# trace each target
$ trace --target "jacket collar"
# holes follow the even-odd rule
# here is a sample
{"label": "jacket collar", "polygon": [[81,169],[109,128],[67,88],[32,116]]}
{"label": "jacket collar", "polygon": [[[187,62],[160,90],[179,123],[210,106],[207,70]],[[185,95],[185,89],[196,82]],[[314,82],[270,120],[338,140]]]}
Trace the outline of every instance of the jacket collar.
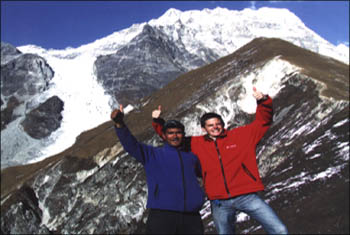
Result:
{"label": "jacket collar", "polygon": [[[220,136],[219,136],[215,138],[221,139],[227,137],[227,131],[225,128],[223,132]],[[208,142],[214,141],[211,137],[210,138],[208,134],[206,134],[205,136],[204,134],[204,140],[206,141],[210,141]]]}
{"label": "jacket collar", "polygon": [[164,144],[163,147],[168,148],[179,151],[183,151],[188,152],[188,150],[186,150],[184,142],[181,143],[183,144],[179,145],[181,146],[177,148],[172,146],[165,141],[164,140]]}

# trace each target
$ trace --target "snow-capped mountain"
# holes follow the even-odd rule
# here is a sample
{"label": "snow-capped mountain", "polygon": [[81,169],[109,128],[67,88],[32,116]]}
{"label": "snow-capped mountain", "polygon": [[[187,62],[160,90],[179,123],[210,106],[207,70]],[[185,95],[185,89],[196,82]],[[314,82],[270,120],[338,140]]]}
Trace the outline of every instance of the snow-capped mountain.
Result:
{"label": "snow-capped mountain", "polygon": [[[64,50],[46,49],[33,45],[22,46],[17,48],[24,54],[31,53],[41,56],[53,70],[55,75],[51,80],[47,90],[34,95],[19,106],[14,112],[19,117],[16,122],[9,123],[6,129],[2,130],[1,137],[8,140],[1,146],[2,168],[14,165],[23,164],[45,158],[61,151],[72,145],[80,133],[96,126],[108,120],[111,107],[120,102],[140,106],[140,98],[145,97],[174,79],[184,73],[214,61],[235,51],[239,48],[257,37],[277,37],[317,53],[348,63],[349,59],[348,50],[344,50],[331,44],[306,27],[293,13],[285,9],[261,8],[257,10],[245,9],[241,11],[235,11],[222,8],[217,8],[212,10],[208,9],[183,12],[175,9],[169,9],[162,17],[138,24],[77,48],[68,48]],[[18,123],[23,120],[24,116],[52,96],[56,96],[64,102],[63,117],[60,127],[49,136],[39,140],[35,140],[22,131]],[[9,98],[2,95],[2,102],[1,111],[7,107]],[[103,66],[103,61],[107,61],[111,66]],[[1,65],[12,61],[4,61],[2,56]],[[140,48],[147,50],[144,54]],[[15,132],[15,138],[11,138]],[[160,64],[165,66],[156,66]]]}
{"label": "snow-capped mountain", "polygon": [[201,55],[201,48],[208,48],[212,50],[221,57],[233,52],[253,39],[259,37],[272,37],[284,39],[296,45],[310,50],[323,55],[330,56],[346,63],[349,63],[349,50],[339,53],[334,51],[335,47],[330,43],[305,26],[305,24],[294,14],[286,9],[282,9],[268,8],[264,7],[257,10],[247,9],[240,11],[230,10],[223,8],[208,9],[182,12],[175,9],[169,9],[164,15],[157,19],[151,20],[149,24],[161,29],[175,41],[181,42],[186,48],[190,52]]}
{"label": "snow-capped mountain", "polygon": [[[257,103],[252,96],[253,86],[273,97],[273,123],[257,147],[257,160],[266,191],[260,192],[287,226],[290,234],[349,234],[349,66],[279,39],[257,38],[230,54],[214,62],[184,74],[145,98],[142,106],[125,115],[125,123],[140,142],[156,145],[161,144],[151,125],[151,112],[161,104],[163,119],[179,119],[185,124],[187,136],[201,134],[198,119],[204,112],[217,112],[222,115],[228,129],[247,124],[253,120]],[[123,150],[114,131],[113,122],[109,121],[80,135],[74,145],[59,154],[33,164],[3,169],[1,173],[1,231],[5,234],[137,234],[145,232],[147,187],[143,166]],[[264,229],[243,213],[239,213],[236,229],[239,234],[262,234]],[[210,211],[209,200],[201,210],[206,235],[216,233]]]}

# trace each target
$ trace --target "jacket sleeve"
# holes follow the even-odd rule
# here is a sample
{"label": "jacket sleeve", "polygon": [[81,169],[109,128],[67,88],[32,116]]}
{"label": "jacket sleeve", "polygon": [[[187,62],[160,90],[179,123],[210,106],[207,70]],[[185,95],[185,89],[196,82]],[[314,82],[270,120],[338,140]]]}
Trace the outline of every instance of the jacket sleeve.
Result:
{"label": "jacket sleeve", "polygon": [[257,144],[267,131],[271,125],[273,121],[273,109],[272,100],[268,95],[267,98],[263,100],[257,102],[257,106],[255,120],[249,125],[252,129],[254,141]]}
{"label": "jacket sleeve", "polygon": [[152,147],[138,142],[135,137],[134,137],[126,126],[119,128],[115,127],[115,130],[118,137],[122,145],[126,152],[127,152],[132,156],[139,162],[141,162],[144,166],[149,159],[149,152],[151,151]]}
{"label": "jacket sleeve", "polygon": [[153,118],[152,121],[152,125],[156,133],[163,139],[162,134],[162,129],[164,125],[165,121],[164,119],[160,118]]}

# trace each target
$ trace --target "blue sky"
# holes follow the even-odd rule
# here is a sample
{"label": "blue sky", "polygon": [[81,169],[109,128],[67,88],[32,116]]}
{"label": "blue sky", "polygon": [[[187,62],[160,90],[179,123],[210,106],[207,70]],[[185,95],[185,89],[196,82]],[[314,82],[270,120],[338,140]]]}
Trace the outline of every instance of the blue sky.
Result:
{"label": "blue sky", "polygon": [[245,8],[257,9],[261,7],[287,8],[300,18],[304,23],[308,27],[325,39],[335,45],[343,43],[349,46],[349,1],[1,1],[1,41],[7,42],[15,46],[33,44],[46,48],[63,49],[67,47],[75,47],[95,41],[112,33],[129,27],[135,23],[142,23],[161,16],[168,8],[175,8],[183,11],[196,9],[200,10],[206,8],[213,9],[218,6],[234,10],[241,10]]}

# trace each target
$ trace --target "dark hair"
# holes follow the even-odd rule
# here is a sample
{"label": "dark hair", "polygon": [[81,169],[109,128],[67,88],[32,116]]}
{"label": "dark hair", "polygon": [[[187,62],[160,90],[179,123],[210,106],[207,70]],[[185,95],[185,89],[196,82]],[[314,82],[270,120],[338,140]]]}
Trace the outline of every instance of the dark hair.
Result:
{"label": "dark hair", "polygon": [[172,128],[177,128],[181,129],[184,134],[185,129],[184,125],[180,122],[176,120],[168,120],[168,122],[167,120],[163,126],[162,131],[164,133],[165,133],[167,129]]}
{"label": "dark hair", "polygon": [[205,123],[208,119],[215,118],[219,119],[223,126],[224,128],[224,124],[225,125],[223,120],[221,116],[215,113],[205,113],[200,119],[201,128],[202,127],[204,128],[205,127]]}

